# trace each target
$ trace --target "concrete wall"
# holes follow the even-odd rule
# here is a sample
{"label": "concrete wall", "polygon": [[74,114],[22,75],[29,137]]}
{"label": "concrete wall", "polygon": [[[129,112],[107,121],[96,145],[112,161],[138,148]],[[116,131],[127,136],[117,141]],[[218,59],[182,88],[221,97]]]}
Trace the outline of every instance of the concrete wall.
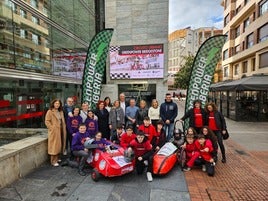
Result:
{"label": "concrete wall", "polygon": [[[114,28],[114,32],[110,46],[130,45],[164,44],[164,64],[165,68],[164,75],[165,75],[163,79],[118,80],[111,80],[109,76],[109,63],[107,66],[107,85],[103,87],[102,97],[111,94],[111,99],[114,100],[118,98],[117,90],[113,90],[105,89],[114,85],[117,89],[117,84],[130,84],[130,82],[137,84],[142,83],[156,84],[157,98],[160,102],[164,99],[164,95],[167,90],[167,86],[168,42],[168,22],[169,0],[109,0],[105,2],[105,28]],[[111,93],[106,94],[108,90]]]}
{"label": "concrete wall", "polygon": [[0,189],[10,184],[21,177],[24,177],[34,169],[38,167],[43,163],[48,160],[47,147],[47,135],[46,129],[43,129],[42,133],[37,135],[20,140],[0,147],[0,171],[1,169],[0,178]]}

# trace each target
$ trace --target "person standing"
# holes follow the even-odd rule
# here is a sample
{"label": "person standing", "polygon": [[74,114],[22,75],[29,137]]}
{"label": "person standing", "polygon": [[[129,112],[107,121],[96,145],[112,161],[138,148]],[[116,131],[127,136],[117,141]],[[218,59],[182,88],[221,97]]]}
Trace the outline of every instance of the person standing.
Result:
{"label": "person standing", "polygon": [[165,97],[165,102],[161,104],[160,109],[160,116],[162,120],[163,120],[165,124],[164,128],[166,133],[167,139],[167,141],[171,141],[170,140],[173,135],[174,127],[174,122],[178,114],[178,109],[177,104],[173,102],[171,98],[171,94],[169,93],[167,93]]}
{"label": "person standing", "polygon": [[71,118],[69,115],[66,123],[67,125],[67,139],[66,148],[68,151],[68,146],[70,146],[70,153],[72,159],[73,157],[71,146],[72,144],[72,139],[76,132],[78,132],[78,128],[79,126],[82,122],[82,117],[80,115],[80,107],[78,106],[74,106],[72,113],[73,115]]}
{"label": "person standing", "polygon": [[46,114],[45,119],[45,124],[48,129],[48,153],[50,156],[50,164],[56,167],[59,166],[60,159],[59,156],[61,152],[65,151],[66,141],[66,125],[62,106],[62,102],[58,99],[54,99],[50,104],[50,107]]}
{"label": "person standing", "polygon": [[105,110],[106,108],[109,113],[112,107],[112,105],[110,97],[109,98],[108,96],[104,98],[105,108]]}
{"label": "person standing", "polygon": [[123,109],[124,113],[124,115],[125,115],[127,104],[126,105],[125,94],[124,93],[120,93],[119,98],[120,103],[120,107]]}
{"label": "person standing", "polygon": [[[68,97],[66,100],[66,104],[63,107],[63,109],[65,121],[66,122],[68,121],[68,117],[73,117],[73,113],[72,113],[74,105],[74,101],[72,97]],[[67,132],[67,136],[69,136],[72,134],[70,133],[69,132],[67,126],[66,128]],[[68,150],[66,150],[68,149],[64,150],[63,155],[67,155]],[[68,144],[68,140],[66,137],[66,142],[64,143]]]}
{"label": "person standing", "polygon": [[206,113],[204,109],[202,108],[202,104],[200,100],[195,100],[193,103],[193,108],[192,108],[186,112],[182,118],[179,120],[183,121],[188,118],[189,118],[189,127],[193,127],[198,134],[200,133],[202,127],[206,125]]}
{"label": "person standing", "polygon": [[87,128],[87,132],[89,133],[90,138],[94,138],[96,133],[98,132],[99,128],[98,129],[98,124],[97,120],[94,119],[94,115],[95,116],[93,111],[91,110],[88,111],[88,116],[86,120],[85,119],[85,124]]}
{"label": "person standing", "polygon": [[218,143],[221,151],[222,157],[222,163],[226,163],[226,159],[225,148],[223,142],[222,134],[225,134],[226,132],[226,124],[225,119],[221,112],[219,112],[215,104],[216,103],[211,102],[206,104],[205,109],[207,113],[207,114],[206,118],[208,123],[208,127],[212,130],[217,137]]}
{"label": "person standing", "polygon": [[137,119],[136,126],[138,129],[139,127],[139,126],[143,124],[143,121],[145,117],[148,117],[148,108],[146,106],[146,101],[144,100],[140,100],[139,105],[139,110],[138,108],[136,119]]}
{"label": "person standing", "polygon": [[148,111],[148,115],[151,120],[152,125],[157,129],[157,123],[160,119],[160,108],[157,100],[155,99],[153,99],[151,103],[151,106]]}
{"label": "person standing", "polygon": [[103,101],[99,101],[97,105],[97,110],[96,108],[95,114],[98,118],[98,128],[101,133],[102,133],[102,137],[107,139],[110,140],[110,136],[109,119],[109,113],[105,107],[105,102]]}
{"label": "person standing", "polygon": [[133,127],[134,131],[134,133],[136,133],[137,113],[138,109],[140,109],[136,106],[136,102],[134,98],[131,98],[129,102],[130,105],[126,108],[126,112],[125,115],[127,120],[126,125],[127,126],[131,125]]}
{"label": "person standing", "polygon": [[109,127],[111,131],[112,135],[115,131],[116,132],[117,127],[120,125],[122,127],[124,127],[125,123],[125,118],[123,109],[120,107],[120,103],[119,100],[115,100],[114,103],[113,107],[112,107],[110,112],[109,115]]}
{"label": "person standing", "polygon": [[89,106],[87,102],[86,102],[82,103],[82,104],[80,112],[80,116],[82,117],[82,123],[85,123],[85,119],[86,120],[89,109]]}

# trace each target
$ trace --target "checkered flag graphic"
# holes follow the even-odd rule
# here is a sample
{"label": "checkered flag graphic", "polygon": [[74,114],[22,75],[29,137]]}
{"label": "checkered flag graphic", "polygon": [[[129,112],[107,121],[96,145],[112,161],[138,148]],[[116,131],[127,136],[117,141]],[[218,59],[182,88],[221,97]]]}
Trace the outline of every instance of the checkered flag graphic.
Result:
{"label": "checkered flag graphic", "polygon": [[[109,44],[111,40],[113,32],[113,29],[105,29],[100,32],[94,36],[94,37],[91,41],[89,47],[86,60],[85,65],[82,83],[82,102],[88,102],[90,106],[91,110],[96,108],[96,103],[98,100],[100,96],[100,90],[98,89],[94,89],[94,88],[95,86],[99,86],[102,81],[100,78],[102,79],[103,78],[105,69],[107,56],[109,48]],[[94,95],[94,99],[92,98],[93,96]],[[93,90],[94,90],[94,94],[93,94]],[[99,94],[96,93],[99,92]]]}
{"label": "checkered flag graphic", "polygon": [[120,51],[118,50],[120,50],[120,46],[110,46],[110,52]]}
{"label": "checkered flag graphic", "polygon": [[129,73],[110,73],[110,78],[113,79],[130,79],[130,77]]}
{"label": "checkered flag graphic", "polygon": [[[203,107],[207,101],[208,95],[208,90],[206,96],[204,92],[207,89],[202,89],[203,83],[210,86],[217,62],[221,59],[221,51],[224,44],[226,40],[226,35],[218,35],[209,38],[202,44],[198,51],[193,63],[191,77],[190,75],[190,80],[188,85],[186,102],[185,107],[185,114],[189,109],[189,108],[193,107],[192,102],[193,102],[192,97],[201,100]],[[189,120],[187,119],[184,124],[184,131],[189,127]],[[206,79],[211,76],[210,80]]]}

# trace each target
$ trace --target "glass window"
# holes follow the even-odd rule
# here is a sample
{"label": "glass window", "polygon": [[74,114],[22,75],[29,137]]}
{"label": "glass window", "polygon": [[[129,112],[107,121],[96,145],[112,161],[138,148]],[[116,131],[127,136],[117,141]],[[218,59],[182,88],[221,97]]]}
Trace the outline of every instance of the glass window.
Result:
{"label": "glass window", "polygon": [[22,29],[20,29],[20,37],[22,38],[26,38],[26,31]]}
{"label": "glass window", "polygon": [[254,41],[253,34],[252,32],[251,34],[247,36],[247,48],[249,48],[253,46],[254,44],[254,43],[253,39]]}
{"label": "glass window", "polygon": [[37,9],[38,7],[38,1],[36,0],[30,0],[30,5],[35,8]]}
{"label": "glass window", "polygon": [[251,67],[252,71],[255,71],[256,59],[254,57],[251,61],[252,67],[251,65],[252,69]]}
{"label": "glass window", "polygon": [[258,33],[258,38],[259,40],[257,41],[262,42],[268,39],[268,23],[265,24],[265,25],[259,28]]}
{"label": "glass window", "polygon": [[260,2],[259,7],[259,14],[260,16],[264,14],[264,13],[268,11],[268,0],[264,0]]}
{"label": "glass window", "polygon": [[247,73],[248,63],[247,61],[246,61],[242,63],[242,73]]}
{"label": "glass window", "polygon": [[25,10],[21,9],[20,10],[20,16],[24,18],[27,18],[27,14]]}
{"label": "glass window", "polygon": [[241,5],[239,5],[236,9],[236,14],[238,14],[239,13],[241,9]]}
{"label": "glass window", "polygon": [[224,77],[228,77],[228,67],[224,67]]}
{"label": "glass window", "polygon": [[251,0],[244,0],[244,5],[245,5]]}
{"label": "glass window", "polygon": [[240,26],[238,26],[237,28],[236,26],[235,33],[235,38],[237,38],[240,34]]}
{"label": "glass window", "polygon": [[224,26],[225,26],[229,23],[230,19],[230,15],[228,13],[224,19]]}
{"label": "glass window", "polygon": [[36,24],[40,24],[39,21],[39,19],[37,17],[33,16],[32,17],[32,22]]}
{"label": "glass window", "polygon": [[38,44],[38,35],[34,34],[32,34],[32,40],[37,46]]}
{"label": "glass window", "polygon": [[263,68],[268,67],[268,52],[266,52],[264,53],[259,55],[259,60],[260,64],[259,62],[259,68]]}
{"label": "glass window", "polygon": [[244,22],[244,31],[245,29],[245,28],[249,26],[250,22],[250,19],[248,17]]}
{"label": "glass window", "polygon": [[239,53],[240,51],[240,45],[237,45],[235,48],[235,54]]}
{"label": "glass window", "polygon": [[223,55],[223,60],[227,59],[229,57],[228,54],[228,49],[226,50],[224,50]]}
{"label": "glass window", "polygon": [[234,67],[234,75],[238,75],[239,71],[239,64],[236,64]]}

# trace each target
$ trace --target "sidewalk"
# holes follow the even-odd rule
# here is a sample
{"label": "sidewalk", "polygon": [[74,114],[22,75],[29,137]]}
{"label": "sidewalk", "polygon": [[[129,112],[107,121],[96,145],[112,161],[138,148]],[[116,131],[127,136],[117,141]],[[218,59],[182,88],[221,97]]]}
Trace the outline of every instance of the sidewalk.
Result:
{"label": "sidewalk", "polygon": [[[268,142],[268,122],[236,122],[226,118],[227,127],[230,134],[230,138],[224,142],[226,150],[227,160],[226,164],[220,163],[221,155],[219,152],[219,161],[215,168],[215,177],[209,177],[199,169],[193,169],[189,172],[185,172],[185,176],[191,200],[194,201],[220,201],[218,200],[227,201],[260,201],[268,200],[268,146],[267,148]],[[184,110],[184,103],[180,102],[179,105],[179,109]]]}

